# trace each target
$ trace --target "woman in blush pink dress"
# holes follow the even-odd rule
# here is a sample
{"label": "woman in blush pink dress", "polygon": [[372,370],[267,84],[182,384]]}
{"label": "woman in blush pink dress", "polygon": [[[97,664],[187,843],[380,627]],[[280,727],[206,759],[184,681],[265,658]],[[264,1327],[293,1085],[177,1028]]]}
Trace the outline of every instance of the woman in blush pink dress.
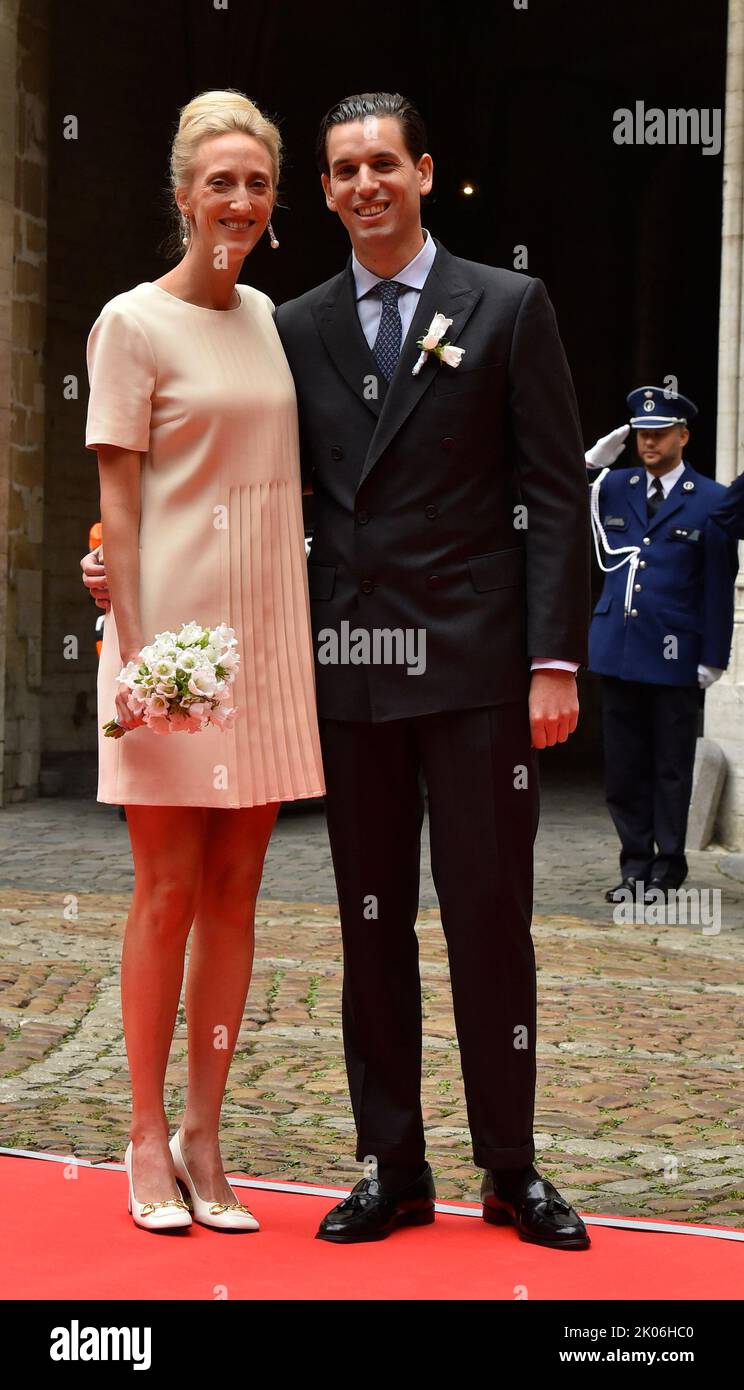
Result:
{"label": "woman in blush pink dress", "polygon": [[[213,1226],[255,1231],[258,1224],[227,1185],[220,1154],[219,1121],[227,1075],[241,1023],[252,968],[254,911],[268,842],[281,800],[317,797],[324,789],[317,721],[303,526],[295,392],[267,295],[236,281],[245,258],[267,230],[276,198],[281,148],[278,129],[239,91],[209,91],[183,108],[171,155],[171,181],[185,248],[178,264],[156,282],[143,282],[105,304],[87,340],[90,391],[85,444],[98,452],[107,577],[110,594],[99,673],[98,726],[117,716],[125,736],[99,739],[99,801],[125,805],[135,868],[135,888],[124,939],[121,976],[124,1029],[132,1084],[131,1142],[126,1153],[130,1209],[137,1224],[155,1230],[190,1224],[192,1217]],[[116,688],[116,674],[156,633],[192,620],[209,627],[225,622],[235,629],[241,662],[231,701],[239,709],[233,728],[160,736],[134,720]],[[185,998],[188,1033],[188,1088],[184,1119],[170,1142],[163,1090],[191,926],[193,931]]]}

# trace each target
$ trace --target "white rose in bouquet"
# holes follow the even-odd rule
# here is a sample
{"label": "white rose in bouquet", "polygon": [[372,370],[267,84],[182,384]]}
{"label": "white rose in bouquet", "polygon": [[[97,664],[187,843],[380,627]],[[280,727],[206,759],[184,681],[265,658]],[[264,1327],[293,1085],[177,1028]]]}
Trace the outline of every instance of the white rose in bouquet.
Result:
{"label": "white rose in bouquet", "polygon": [[198,624],[192,621],[184,625],[179,633],[175,638],[175,642],[178,647],[185,647],[198,645],[203,635],[204,631]]}
{"label": "white rose in bouquet", "polygon": [[198,699],[214,695],[217,685],[217,679],[213,668],[206,666],[201,666],[194,670],[188,683],[188,690]]}

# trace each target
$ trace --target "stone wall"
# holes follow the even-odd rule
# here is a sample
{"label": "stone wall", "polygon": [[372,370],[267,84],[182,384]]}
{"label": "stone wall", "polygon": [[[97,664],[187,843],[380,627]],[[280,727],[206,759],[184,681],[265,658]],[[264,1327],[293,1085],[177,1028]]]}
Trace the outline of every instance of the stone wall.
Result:
{"label": "stone wall", "polygon": [[3,538],[0,553],[0,630],[2,634],[0,696],[0,730],[3,741],[1,801],[19,800],[37,792],[40,756],[40,705],[43,582],[44,354],[46,319],[47,86],[47,0],[5,0],[0,7],[0,134],[2,146],[0,169],[0,519]]}
{"label": "stone wall", "polygon": [[97,735],[95,622],[99,613],[81,584],[79,559],[88,548],[88,533],[99,514],[99,481],[96,455],[84,443],[88,390],[86,347],[88,334],[103,305],[115,295],[168,269],[157,249],[167,229],[161,194],[167,175],[167,133],[179,109],[169,70],[156,80],[157,55],[152,46],[175,36],[164,12],[143,3],[108,7],[104,22],[99,7],[87,0],[76,0],[75,7],[54,6],[51,21],[49,274],[47,376],[47,451],[45,493],[44,687],[42,704],[43,764],[49,779],[56,777],[64,791],[93,793]]}

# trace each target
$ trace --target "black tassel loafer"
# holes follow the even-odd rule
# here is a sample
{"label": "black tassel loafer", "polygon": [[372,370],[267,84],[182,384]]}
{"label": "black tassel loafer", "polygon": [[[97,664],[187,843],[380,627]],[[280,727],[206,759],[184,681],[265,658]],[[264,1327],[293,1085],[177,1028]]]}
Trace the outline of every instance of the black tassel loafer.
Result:
{"label": "black tassel loafer", "polygon": [[316,1238],[336,1243],[352,1243],[384,1239],[399,1227],[431,1224],[435,1218],[435,1188],[430,1166],[426,1164],[420,1176],[411,1183],[393,1191],[386,1189],[378,1178],[365,1178],[356,1184],[349,1196],[333,1208],[322,1220]]}
{"label": "black tassel loafer", "polygon": [[498,1192],[498,1173],[486,1171],[481,1188],[484,1221],[497,1225],[514,1224],[521,1240],[557,1249],[580,1250],[589,1248],[591,1243],[585,1224],[572,1207],[549,1181],[539,1177],[526,1181],[521,1189],[507,1197]]}
{"label": "black tassel loafer", "polygon": [[[637,878],[632,876],[623,877],[621,883],[615,887],[606,891],[605,896],[605,900],[610,903],[625,904],[635,900]],[[641,894],[641,902],[644,898]]]}

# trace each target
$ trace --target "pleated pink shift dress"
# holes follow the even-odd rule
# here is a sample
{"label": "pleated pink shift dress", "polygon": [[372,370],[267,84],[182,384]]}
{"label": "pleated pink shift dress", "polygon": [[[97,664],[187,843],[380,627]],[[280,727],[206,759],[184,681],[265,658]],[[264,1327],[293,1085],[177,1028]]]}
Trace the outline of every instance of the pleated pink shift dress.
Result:
{"label": "pleated pink shift dress", "polygon": [[106,615],[98,681],[99,802],[236,808],[315,796],[325,792],[318,728],[302,511],[296,400],[292,377],[275,327],[271,299],[252,287],[237,285],[241,305],[222,311],[192,305],[146,281],[106,303],[90,332],[87,348],[90,389],[85,442],[91,450],[104,443],[142,452],[140,547],[140,607],[144,641],[192,620],[211,627],[223,621],[235,628],[241,660],[231,703],[239,709],[233,728],[162,736],[142,726],[117,739],[104,738],[100,727],[115,715],[115,678],[121,667],[114,610]]}

